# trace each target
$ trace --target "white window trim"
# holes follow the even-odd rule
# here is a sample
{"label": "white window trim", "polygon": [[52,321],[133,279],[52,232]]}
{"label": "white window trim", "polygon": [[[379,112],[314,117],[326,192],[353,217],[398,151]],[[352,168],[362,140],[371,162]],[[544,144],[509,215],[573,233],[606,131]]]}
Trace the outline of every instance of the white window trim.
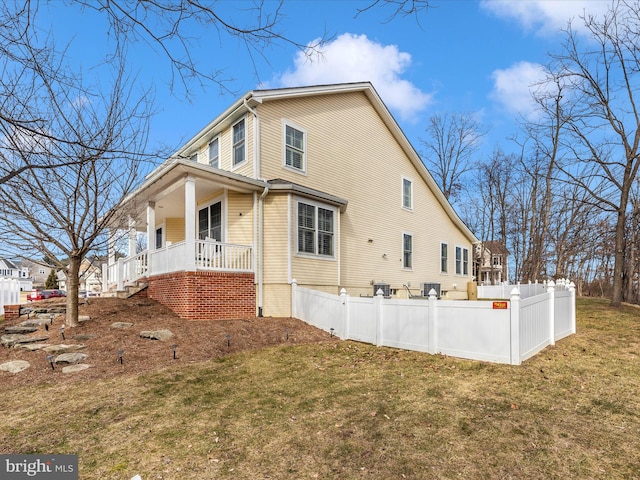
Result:
{"label": "white window trim", "polygon": [[[320,260],[331,261],[337,261],[338,230],[339,231],[337,223],[338,219],[338,208],[319,202],[314,201],[304,197],[294,197],[293,228],[294,226],[294,248],[295,256]],[[325,255],[321,255],[317,253],[311,254],[312,253],[300,252],[298,249],[298,209],[299,203],[302,203],[316,207],[315,215],[316,223],[315,227],[316,237],[315,247],[316,253],[318,248],[317,235],[318,230],[317,223],[317,208],[319,207],[333,212],[333,243],[332,250],[333,254],[331,256]]]}
{"label": "white window trim", "polygon": [[[282,121],[282,162],[283,168],[301,175],[306,175],[307,171],[307,130],[300,126],[283,118]],[[303,168],[299,169],[292,166],[287,165],[286,160],[286,152],[287,148],[286,139],[286,127],[288,126],[295,129],[303,133],[303,151],[302,160]]]}
{"label": "white window trim", "polygon": [[[410,177],[403,176],[401,182],[401,204],[403,209],[409,211],[413,212],[414,198],[414,183],[413,179],[409,178]],[[406,179],[410,184],[410,206],[406,206],[404,203],[404,183]]]}
{"label": "white window trim", "polygon": [[[439,265],[440,273],[446,275],[450,274],[449,273],[450,248],[448,248],[449,244],[445,241],[441,241],[440,243],[439,260]],[[443,244],[447,246],[446,270],[442,270],[442,248]]]}
{"label": "white window trim", "polygon": [[[221,148],[220,150],[221,143],[220,136],[216,136],[208,143],[207,152],[208,158],[207,162],[210,167],[211,165],[211,161],[210,152],[211,144],[217,141],[218,145],[218,167],[213,167],[216,168],[220,168],[221,164]],[[245,139],[245,145],[246,143],[246,137]]]}
{"label": "white window trim", "polygon": [[[456,245],[454,252],[454,271],[456,276],[469,277],[469,269],[470,259],[469,248],[461,245]],[[464,253],[465,249],[467,252],[467,274],[464,273]],[[457,249],[460,249],[460,270],[458,273],[457,262]]]}
{"label": "white window trim", "polygon": [[[245,115],[231,125],[231,169],[232,171],[245,165],[248,161],[248,151],[247,147],[248,131],[248,123]],[[244,160],[234,165],[234,143],[233,132],[235,126],[244,121],[244,127],[245,125],[244,134],[244,142],[243,146],[244,154]]]}
{"label": "white window trim", "polygon": [[[414,257],[415,250],[414,247],[415,244],[414,239],[414,234],[409,231],[403,231],[401,237],[401,255],[402,269],[406,271],[413,271]],[[405,252],[404,247],[404,243],[405,235],[411,236],[411,267],[405,267],[405,260],[404,256]]]}
{"label": "white window trim", "polygon": [[[157,224],[156,225],[154,229],[154,236],[153,240],[154,244],[154,250],[158,250],[162,249],[166,247],[166,221],[162,221],[161,223]],[[161,232],[161,245],[158,247],[156,244],[156,238],[157,232],[160,228]],[[147,245],[148,250],[149,249],[149,245]]]}

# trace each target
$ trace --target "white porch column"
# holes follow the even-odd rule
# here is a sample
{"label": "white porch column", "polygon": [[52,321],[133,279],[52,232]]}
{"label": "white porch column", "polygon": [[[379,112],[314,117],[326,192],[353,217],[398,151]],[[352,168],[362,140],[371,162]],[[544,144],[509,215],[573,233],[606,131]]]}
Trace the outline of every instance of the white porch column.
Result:
{"label": "white porch column", "polygon": [[147,274],[149,277],[152,273],[152,268],[151,255],[155,248],[155,202],[149,201],[147,205],[147,252],[148,256],[147,261],[148,266],[147,269]]}
{"label": "white porch column", "polygon": [[196,236],[196,206],[195,183],[195,178],[188,176],[185,180],[185,254],[184,263],[186,271],[196,271],[196,248],[195,244]]}
{"label": "white porch column", "polygon": [[115,237],[113,229],[110,229],[108,235],[107,253],[108,257],[108,265],[112,265],[116,263],[115,244]]}
{"label": "white porch column", "polygon": [[136,238],[137,234],[135,226],[135,220],[129,216],[128,222],[129,230],[128,235],[129,233],[128,244],[128,256],[130,257],[136,255]]}

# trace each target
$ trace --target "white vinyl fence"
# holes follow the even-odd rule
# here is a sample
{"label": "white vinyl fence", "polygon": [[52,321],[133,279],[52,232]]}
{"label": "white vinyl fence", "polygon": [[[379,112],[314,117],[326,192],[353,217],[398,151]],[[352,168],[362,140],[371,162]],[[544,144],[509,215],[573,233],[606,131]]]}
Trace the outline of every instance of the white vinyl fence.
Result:
{"label": "white vinyl fence", "polygon": [[[433,353],[439,353],[462,358],[517,365],[534,355],[547,346],[575,332],[575,289],[572,283],[559,282],[558,288],[552,281],[546,284],[533,295],[522,298],[519,289],[513,285],[506,300],[463,301],[459,300],[438,300],[433,290],[428,299],[385,299],[381,294],[374,297],[349,297],[343,288],[341,295],[333,295],[301,287],[294,280],[292,286],[292,304],[293,316],[339,337],[379,345]],[[492,294],[491,298],[500,299],[505,297]]]}
{"label": "white vinyl fence", "polygon": [[12,278],[0,277],[0,315],[4,315],[4,305],[15,305],[20,303],[20,280]]}

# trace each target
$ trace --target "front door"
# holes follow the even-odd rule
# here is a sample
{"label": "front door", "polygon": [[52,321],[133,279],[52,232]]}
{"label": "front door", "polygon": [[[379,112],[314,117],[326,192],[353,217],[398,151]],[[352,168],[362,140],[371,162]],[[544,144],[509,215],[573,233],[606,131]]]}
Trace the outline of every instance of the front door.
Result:
{"label": "front door", "polygon": [[198,226],[199,232],[198,236],[200,240],[210,239],[218,241],[222,241],[222,202],[217,202],[199,210],[198,220]]}

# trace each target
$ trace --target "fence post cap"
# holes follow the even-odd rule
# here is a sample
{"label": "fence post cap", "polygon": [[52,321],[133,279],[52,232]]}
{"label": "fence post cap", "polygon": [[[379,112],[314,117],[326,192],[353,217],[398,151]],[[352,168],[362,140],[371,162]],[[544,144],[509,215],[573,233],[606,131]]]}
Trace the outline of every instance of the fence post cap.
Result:
{"label": "fence post cap", "polygon": [[343,296],[347,294],[347,292],[345,288],[343,287],[340,291],[340,295]]}
{"label": "fence post cap", "polygon": [[296,279],[292,279],[292,280],[291,284],[293,285],[297,285],[297,281]]}
{"label": "fence post cap", "polygon": [[384,296],[384,292],[379,288],[376,292],[376,296]]}
{"label": "fence post cap", "polygon": [[520,296],[520,290],[516,287],[514,287],[510,293],[511,296]]}
{"label": "fence post cap", "polygon": [[555,287],[555,282],[553,280],[549,280],[551,281],[548,281],[547,286],[550,287]]}
{"label": "fence post cap", "polygon": [[429,297],[432,298],[430,297],[436,298],[437,296],[437,292],[432,287],[428,293]]}

